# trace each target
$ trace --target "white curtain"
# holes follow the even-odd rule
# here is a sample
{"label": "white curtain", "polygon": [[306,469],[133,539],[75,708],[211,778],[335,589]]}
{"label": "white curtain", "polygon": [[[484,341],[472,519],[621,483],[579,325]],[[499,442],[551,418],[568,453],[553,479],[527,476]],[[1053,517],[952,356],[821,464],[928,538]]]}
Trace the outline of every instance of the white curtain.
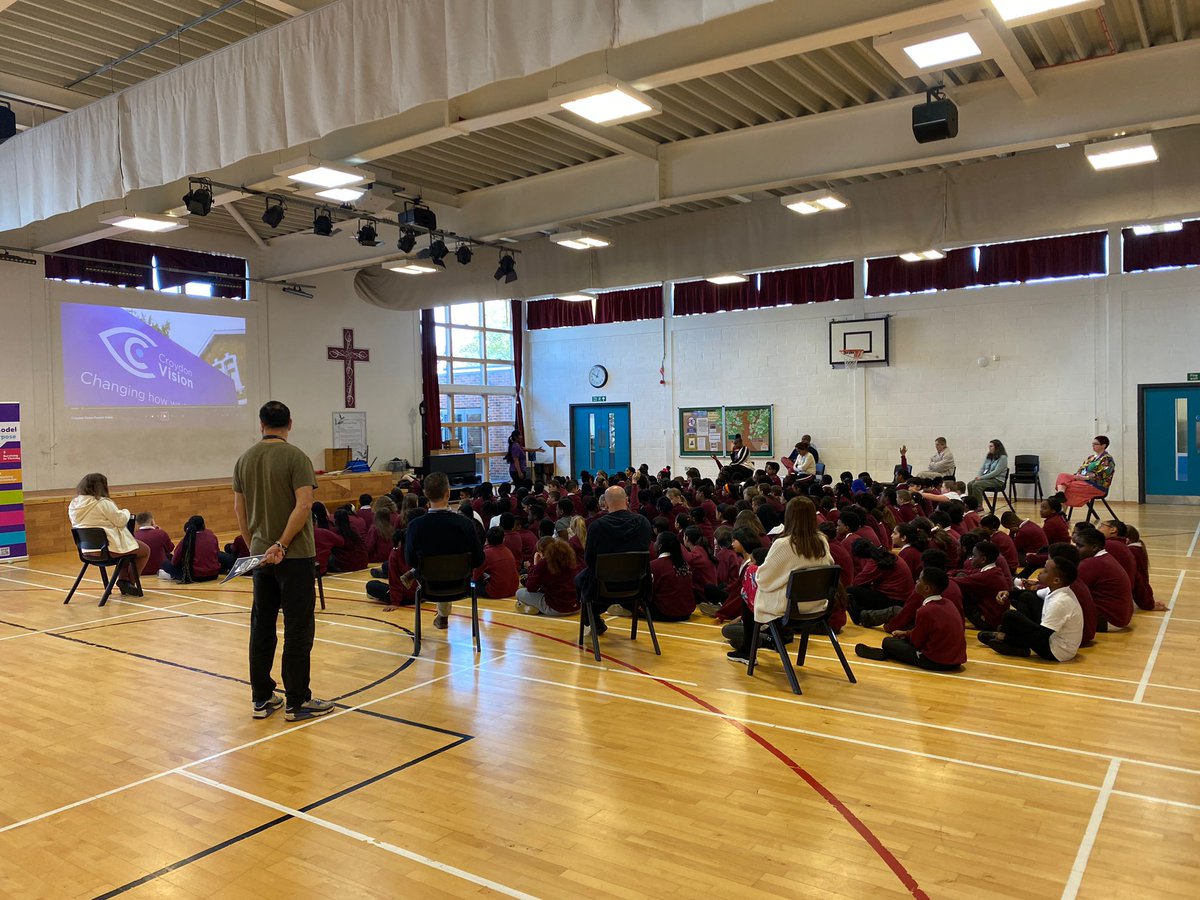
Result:
{"label": "white curtain", "polygon": [[161,185],[197,173],[215,170],[251,156],[300,145],[340,129],[393,116],[427,102],[450,99],[490,83],[542,71],[585,54],[686,28],[769,0],[341,0],[17,136],[0,147],[0,232],[99,201],[117,199],[131,190]]}

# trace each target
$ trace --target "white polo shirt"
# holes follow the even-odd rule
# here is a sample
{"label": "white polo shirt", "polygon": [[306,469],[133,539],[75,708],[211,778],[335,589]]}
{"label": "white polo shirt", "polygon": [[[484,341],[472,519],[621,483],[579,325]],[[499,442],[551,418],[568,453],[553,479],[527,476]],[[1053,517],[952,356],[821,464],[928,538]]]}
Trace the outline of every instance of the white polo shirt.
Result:
{"label": "white polo shirt", "polygon": [[1043,604],[1041,625],[1053,632],[1048,639],[1051,652],[1058,661],[1068,661],[1076,656],[1082,640],[1083,628],[1083,613],[1074,592],[1068,587],[1062,587],[1050,593]]}

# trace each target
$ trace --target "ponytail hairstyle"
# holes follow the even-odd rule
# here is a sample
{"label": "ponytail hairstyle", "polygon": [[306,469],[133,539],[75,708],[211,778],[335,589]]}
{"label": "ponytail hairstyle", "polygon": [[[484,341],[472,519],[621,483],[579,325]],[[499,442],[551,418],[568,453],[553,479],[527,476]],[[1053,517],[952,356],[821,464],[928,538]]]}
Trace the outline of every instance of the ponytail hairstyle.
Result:
{"label": "ponytail hairstyle", "polygon": [[393,501],[385,495],[377,498],[372,506],[374,526],[382,538],[390,542],[396,530],[393,524],[393,517],[396,513],[396,507]]}
{"label": "ponytail hairstyle", "polygon": [[343,506],[334,512],[334,529],[345,541],[348,546],[357,547],[363,546],[363,542],[357,531],[351,526],[350,519],[351,512]]}
{"label": "ponytail hairstyle", "polygon": [[856,557],[871,560],[881,569],[891,569],[896,565],[897,557],[884,548],[873,544],[865,539],[859,538],[852,544],[852,555]]}
{"label": "ponytail hairstyle", "polygon": [[684,536],[688,543],[703,550],[709,560],[715,564],[717,560],[710,545],[704,538],[703,533],[699,527],[694,525],[687,527],[684,531]]}
{"label": "ponytail hairstyle", "polygon": [[929,541],[925,532],[911,523],[901,523],[896,526],[895,530],[904,540],[906,544],[923,553],[929,547]]}
{"label": "ponytail hairstyle", "polygon": [[677,574],[682,575],[690,575],[690,569],[682,552],[682,548],[679,539],[674,533],[668,531],[660,534],[656,542],[656,549],[659,554],[668,554]]}
{"label": "ponytail hairstyle", "polygon": [[196,537],[199,532],[205,530],[205,521],[201,515],[194,515],[188,519],[184,526],[184,535],[181,540],[182,554],[181,559],[182,583],[190,583],[194,581],[193,566],[195,553]]}
{"label": "ponytail hairstyle", "polygon": [[315,526],[326,529],[330,528],[329,516],[326,506],[320,501],[315,501],[312,506],[312,515]]}

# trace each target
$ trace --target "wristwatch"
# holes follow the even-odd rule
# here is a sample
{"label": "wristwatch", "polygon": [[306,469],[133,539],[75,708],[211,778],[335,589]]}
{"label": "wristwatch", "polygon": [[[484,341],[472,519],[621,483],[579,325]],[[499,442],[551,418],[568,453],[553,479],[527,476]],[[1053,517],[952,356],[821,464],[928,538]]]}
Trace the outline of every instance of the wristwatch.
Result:
{"label": "wristwatch", "polygon": [[288,547],[284,545],[281,541],[277,541],[271,546],[279,546],[285,555],[287,554]]}

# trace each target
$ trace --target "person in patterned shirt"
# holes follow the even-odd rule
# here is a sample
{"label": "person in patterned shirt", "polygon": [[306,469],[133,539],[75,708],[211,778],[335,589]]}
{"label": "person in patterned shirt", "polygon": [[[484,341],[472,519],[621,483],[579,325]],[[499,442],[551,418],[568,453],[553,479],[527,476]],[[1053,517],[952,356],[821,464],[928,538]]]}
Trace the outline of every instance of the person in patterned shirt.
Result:
{"label": "person in patterned shirt", "polygon": [[1090,500],[1107,495],[1115,472],[1115,463],[1108,451],[1109,437],[1102,435],[1097,435],[1092,442],[1093,451],[1075,473],[1061,473],[1056,480],[1056,489],[1064,495],[1066,505],[1073,507],[1083,506]]}

